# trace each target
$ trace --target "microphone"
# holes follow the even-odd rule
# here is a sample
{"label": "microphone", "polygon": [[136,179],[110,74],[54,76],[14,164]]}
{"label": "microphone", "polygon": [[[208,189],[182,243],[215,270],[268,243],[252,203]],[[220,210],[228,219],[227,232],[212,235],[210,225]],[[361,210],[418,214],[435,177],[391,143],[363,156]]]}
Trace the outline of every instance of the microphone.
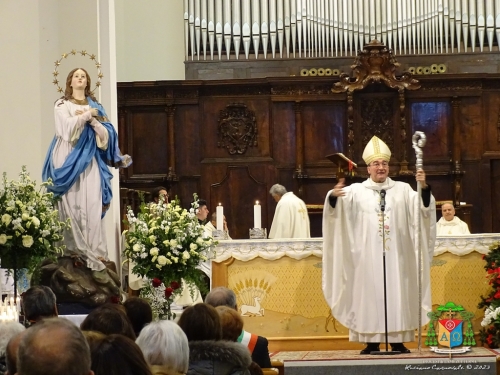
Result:
{"label": "microphone", "polygon": [[380,198],[381,196],[380,204],[380,208],[383,213],[385,211],[385,207],[386,203],[385,200],[386,192],[383,188],[381,191],[380,189]]}

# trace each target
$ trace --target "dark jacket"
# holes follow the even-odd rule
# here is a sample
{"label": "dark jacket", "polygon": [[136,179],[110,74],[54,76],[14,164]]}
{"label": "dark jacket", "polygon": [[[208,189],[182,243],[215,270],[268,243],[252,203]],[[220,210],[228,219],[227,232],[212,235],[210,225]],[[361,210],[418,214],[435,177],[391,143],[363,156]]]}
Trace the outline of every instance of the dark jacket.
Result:
{"label": "dark jacket", "polygon": [[250,354],[247,348],[240,344],[235,342],[223,341],[191,341],[189,344],[190,351],[189,368],[187,375],[251,375],[248,368],[252,362]]}

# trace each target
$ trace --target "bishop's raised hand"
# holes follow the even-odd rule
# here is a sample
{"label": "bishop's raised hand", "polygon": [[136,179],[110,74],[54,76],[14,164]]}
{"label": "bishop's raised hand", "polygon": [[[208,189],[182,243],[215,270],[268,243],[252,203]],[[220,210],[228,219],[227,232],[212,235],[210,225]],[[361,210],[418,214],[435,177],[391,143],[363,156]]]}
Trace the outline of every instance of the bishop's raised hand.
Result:
{"label": "bishop's raised hand", "polygon": [[345,183],[345,178],[340,178],[337,184],[335,185],[333,190],[331,194],[336,197],[344,196],[345,194],[346,193],[342,190],[345,186],[344,181]]}

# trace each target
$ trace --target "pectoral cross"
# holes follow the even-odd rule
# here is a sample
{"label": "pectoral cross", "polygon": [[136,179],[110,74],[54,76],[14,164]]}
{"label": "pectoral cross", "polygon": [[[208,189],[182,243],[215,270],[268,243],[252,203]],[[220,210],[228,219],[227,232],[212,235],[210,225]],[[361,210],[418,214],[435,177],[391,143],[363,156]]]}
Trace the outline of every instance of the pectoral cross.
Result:
{"label": "pectoral cross", "polygon": [[305,216],[306,210],[303,208],[299,209],[298,212],[302,215],[302,219],[305,220],[306,217]]}

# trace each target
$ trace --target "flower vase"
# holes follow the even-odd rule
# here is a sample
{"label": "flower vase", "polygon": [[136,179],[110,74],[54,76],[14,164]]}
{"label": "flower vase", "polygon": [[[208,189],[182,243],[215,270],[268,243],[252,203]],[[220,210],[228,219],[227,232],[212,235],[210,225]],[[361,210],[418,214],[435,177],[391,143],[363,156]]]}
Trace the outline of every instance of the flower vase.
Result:
{"label": "flower vase", "polygon": [[13,285],[14,287],[14,295],[17,299],[17,295],[21,294],[26,291],[29,287],[28,271],[30,264],[29,259],[25,256],[20,257],[15,254],[21,254],[24,249],[10,248],[9,252],[2,255],[0,262],[1,268],[11,270],[13,275],[14,281]]}

